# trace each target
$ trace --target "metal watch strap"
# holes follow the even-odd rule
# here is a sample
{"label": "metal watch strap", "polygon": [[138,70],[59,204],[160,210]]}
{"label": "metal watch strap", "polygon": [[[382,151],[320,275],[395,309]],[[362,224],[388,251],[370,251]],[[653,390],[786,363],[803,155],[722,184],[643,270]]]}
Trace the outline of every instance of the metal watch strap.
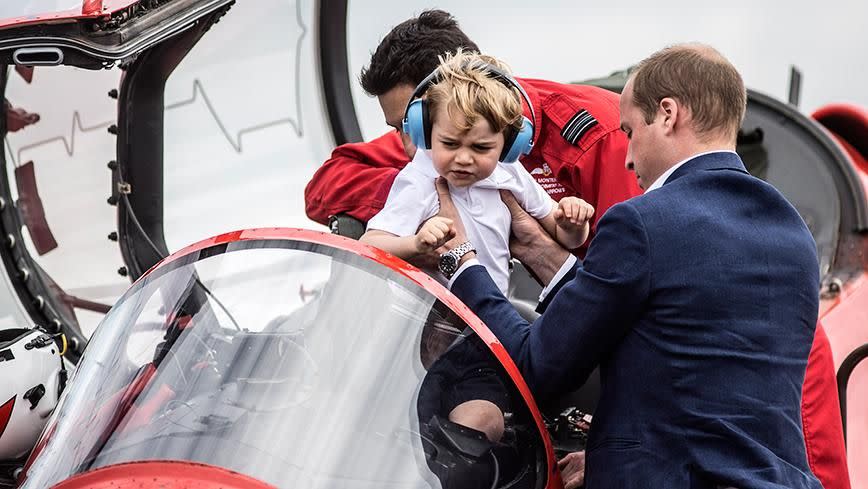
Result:
{"label": "metal watch strap", "polygon": [[438,268],[443,275],[448,279],[452,277],[459,267],[459,263],[462,257],[468,253],[476,251],[470,241],[466,241],[458,246],[442,254],[438,264]]}
{"label": "metal watch strap", "polygon": [[455,248],[447,252],[453,254],[456,258],[460,260],[464,255],[471,252],[471,251],[475,251],[474,247],[470,241],[466,241]]}

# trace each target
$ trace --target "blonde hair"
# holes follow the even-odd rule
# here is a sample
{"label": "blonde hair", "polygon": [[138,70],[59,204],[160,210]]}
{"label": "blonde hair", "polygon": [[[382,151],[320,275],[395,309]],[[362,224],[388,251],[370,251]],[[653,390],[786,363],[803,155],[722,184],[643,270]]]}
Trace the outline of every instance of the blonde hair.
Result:
{"label": "blonde hair", "polygon": [[440,55],[440,59],[438,80],[426,91],[429,110],[432,118],[440,106],[445,107],[447,115],[455,126],[462,131],[469,130],[481,117],[487,121],[495,133],[504,132],[507,137],[513,132],[518,132],[521,128],[523,114],[520,95],[517,89],[494,77],[487,67],[492,66],[508,74],[508,67],[500,61],[492,57],[459,49],[453,54]]}
{"label": "blonde hair", "polygon": [[741,76],[733,65],[715,49],[703,44],[680,44],[658,51],[640,63],[632,75],[633,81],[633,102],[642,111],[646,123],[651,123],[656,115],[658,103],[664,98],[673,97],[690,109],[695,130],[701,137],[719,134],[735,138],[743,119],[746,108],[746,91]]}

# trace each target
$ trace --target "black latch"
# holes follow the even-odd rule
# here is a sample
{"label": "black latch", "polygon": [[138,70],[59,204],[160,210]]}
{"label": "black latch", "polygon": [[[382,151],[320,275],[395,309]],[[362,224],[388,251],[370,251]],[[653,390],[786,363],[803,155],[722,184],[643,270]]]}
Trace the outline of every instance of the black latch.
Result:
{"label": "black latch", "polygon": [[44,334],[35,338],[24,345],[26,350],[30,350],[34,348],[41,348],[46,346],[53,342],[54,335]]}
{"label": "black latch", "polygon": [[31,405],[30,409],[33,410],[38,404],[45,394],[46,390],[43,384],[40,384],[28,390],[23,396],[24,399],[30,401]]}

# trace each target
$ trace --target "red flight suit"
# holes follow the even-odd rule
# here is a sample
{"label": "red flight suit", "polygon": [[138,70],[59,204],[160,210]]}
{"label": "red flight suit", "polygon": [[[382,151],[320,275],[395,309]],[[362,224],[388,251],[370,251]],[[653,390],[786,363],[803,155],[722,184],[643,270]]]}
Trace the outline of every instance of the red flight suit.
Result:
{"label": "red flight suit", "polygon": [[[534,79],[518,79],[532,103],[535,111],[534,149],[520,161],[556,201],[569,194],[580,197],[596,208],[592,226],[592,233],[599,218],[613,205],[641,193],[634,175],[624,168],[627,140],[620,128],[617,94],[597,87],[566,84]],[[306,213],[312,220],[326,224],[330,215],[344,213],[366,222],[383,207],[395,176],[408,162],[398,132],[390,132],[368,143],[353,143],[340,146],[315,174],[305,190]]]}
{"label": "red flight suit", "polygon": [[802,422],[809,466],[814,474],[823,484],[824,489],[851,489],[850,483],[837,388],[836,377],[830,342],[820,321],[817,325],[813,344],[809,355],[805,379],[802,390]]}
{"label": "red flight suit", "polygon": [[[634,175],[625,169],[627,138],[620,130],[618,95],[596,87],[520,78],[519,82],[528,94],[535,111],[534,149],[520,161],[556,201],[567,195],[579,196],[597,209],[592,224],[592,237],[598,219],[613,205],[641,193]],[[344,213],[365,222],[383,208],[396,174],[409,162],[397,131],[393,131],[366,143],[352,143],[339,146],[315,174],[305,189],[306,212],[309,218],[324,225],[333,214]],[[802,404],[804,432],[810,466],[826,489],[849,489],[849,485],[835,379],[829,342],[819,325],[808,361]],[[524,115],[531,117],[527,108]]]}

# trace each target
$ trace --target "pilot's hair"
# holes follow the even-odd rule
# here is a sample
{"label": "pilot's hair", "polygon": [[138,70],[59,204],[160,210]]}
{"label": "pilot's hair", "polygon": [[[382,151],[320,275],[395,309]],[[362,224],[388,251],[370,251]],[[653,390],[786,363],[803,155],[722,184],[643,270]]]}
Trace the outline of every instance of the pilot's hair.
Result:
{"label": "pilot's hair", "polygon": [[710,46],[699,44],[680,44],[658,51],[640,63],[632,75],[633,85],[633,103],[642,111],[646,123],[650,124],[654,120],[660,100],[671,97],[690,109],[694,129],[700,138],[723,136],[735,140],[746,110],[746,90],[741,76],[734,66],[720,53]]}
{"label": "pilot's hair", "polygon": [[473,52],[467,52],[459,49],[455,54],[440,55],[439,80],[427,90],[427,101],[431,118],[436,115],[440,107],[445,107],[448,115],[455,126],[462,131],[470,129],[481,117],[488,122],[494,132],[518,131],[521,127],[522,114],[521,97],[517,89],[491,76],[487,66],[493,66],[505,73],[509,73],[507,66],[495,58]]}
{"label": "pilot's hair", "polygon": [[466,50],[479,51],[478,46],[459,28],[457,20],[450,14],[442,10],[426,10],[416,17],[403,22],[394,27],[383,39],[372,56],[368,67],[361,69],[360,82],[363,88],[369,95],[379,96],[402,84],[416,86],[438,66],[438,57],[446,53],[453,53],[462,48]]}

